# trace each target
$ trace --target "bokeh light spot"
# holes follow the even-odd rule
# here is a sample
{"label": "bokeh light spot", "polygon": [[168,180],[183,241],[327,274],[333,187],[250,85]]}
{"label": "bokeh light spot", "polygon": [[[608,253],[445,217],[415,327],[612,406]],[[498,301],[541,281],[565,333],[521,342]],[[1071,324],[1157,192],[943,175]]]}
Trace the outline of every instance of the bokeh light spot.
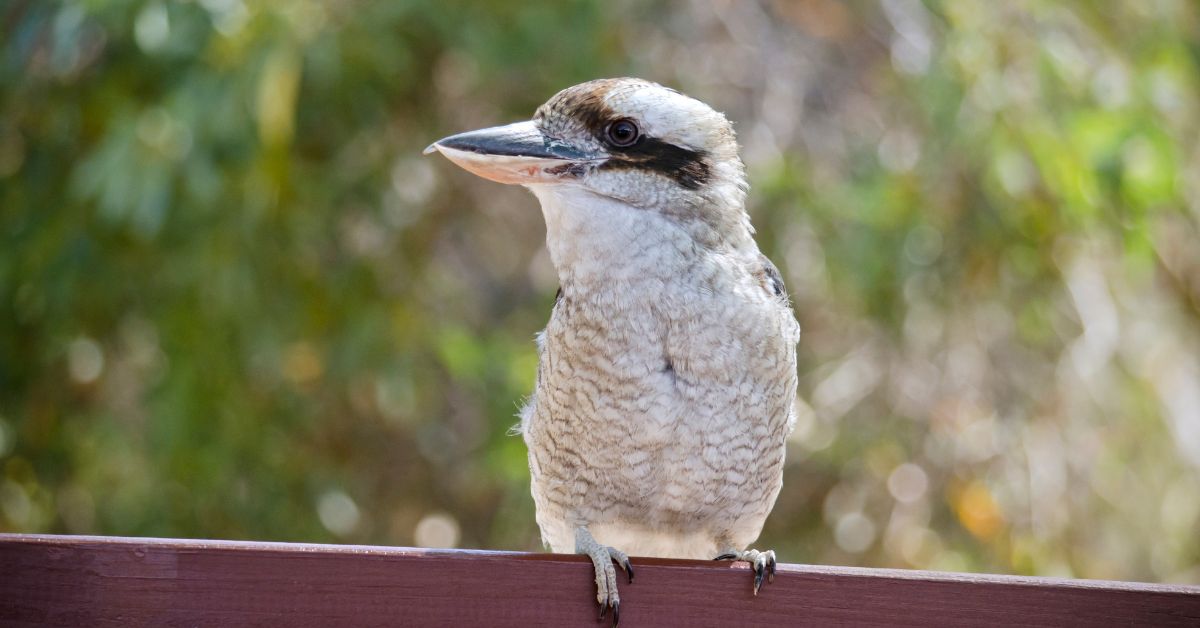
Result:
{"label": "bokeh light spot", "polygon": [[339,490],[332,490],[322,494],[318,499],[317,506],[318,516],[321,522],[328,530],[336,535],[343,537],[350,535],[356,530],[360,522],[360,512],[358,506],[350,496]]}
{"label": "bokeh light spot", "polygon": [[840,548],[851,553],[861,553],[871,546],[876,536],[876,525],[862,513],[854,512],[845,515],[839,519],[835,528],[835,541]]}
{"label": "bokeh light spot", "polygon": [[460,536],[460,529],[456,520],[450,515],[443,513],[430,513],[421,518],[414,529],[414,539],[417,546],[431,548],[450,548],[457,547]]}
{"label": "bokeh light spot", "polygon": [[71,379],[80,384],[89,384],[97,380],[103,372],[105,364],[104,354],[98,343],[88,337],[80,337],[70,343],[67,354],[68,369]]}
{"label": "bokeh light spot", "polygon": [[920,500],[925,494],[928,487],[928,477],[920,466],[910,463],[905,463],[896,467],[888,477],[887,484],[889,491],[896,500],[905,503],[911,503]]}

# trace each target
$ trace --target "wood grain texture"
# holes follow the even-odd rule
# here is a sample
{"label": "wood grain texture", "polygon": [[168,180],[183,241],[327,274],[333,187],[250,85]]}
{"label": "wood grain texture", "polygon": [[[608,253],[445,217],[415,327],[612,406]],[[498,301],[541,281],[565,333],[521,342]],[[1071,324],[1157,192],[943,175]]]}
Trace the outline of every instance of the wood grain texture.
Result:
{"label": "wood grain texture", "polygon": [[[583,556],[250,542],[0,534],[0,626],[401,626],[405,625],[596,626],[591,564]],[[636,580],[632,585],[621,579],[621,626],[830,625],[949,626],[1200,626],[1200,587],[1114,582],[780,564],[777,580],[753,598],[747,566],[708,562],[635,558]]]}

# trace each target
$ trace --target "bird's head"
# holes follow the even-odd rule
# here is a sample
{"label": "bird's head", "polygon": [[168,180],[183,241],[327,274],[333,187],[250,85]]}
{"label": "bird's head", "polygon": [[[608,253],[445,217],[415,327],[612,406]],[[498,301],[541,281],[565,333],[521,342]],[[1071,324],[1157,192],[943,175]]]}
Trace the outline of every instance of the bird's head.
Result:
{"label": "bird's head", "polygon": [[496,182],[528,186],[542,199],[544,210],[547,196],[562,199],[567,206],[578,206],[598,197],[666,217],[707,243],[736,240],[735,247],[750,234],[743,207],[746,188],[744,170],[732,126],[724,116],[704,103],[668,88],[638,78],[592,80],[563,90],[537,109],[532,120],[453,135],[433,143],[425,152],[437,151],[468,171]]}

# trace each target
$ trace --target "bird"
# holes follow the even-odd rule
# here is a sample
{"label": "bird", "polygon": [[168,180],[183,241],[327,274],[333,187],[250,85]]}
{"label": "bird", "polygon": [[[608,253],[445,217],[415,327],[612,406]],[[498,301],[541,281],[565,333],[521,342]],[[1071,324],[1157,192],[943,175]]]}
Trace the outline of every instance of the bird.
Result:
{"label": "bird", "polygon": [[519,431],[527,446],[536,519],[543,541],[553,552],[586,554],[593,564],[600,618],[611,608],[614,626],[621,616],[615,564],[633,582],[632,556],[728,560],[750,562],[755,596],[776,571],[775,551],[750,549],[781,491],[787,437],[795,421],[799,327],[779,270],[758,248],[746,207],[748,184],[733,126],[721,112],[674,89],[634,77],[592,80],[563,89],[539,107],[530,120],[452,135],[426,148],[483,179],[528,188],[539,202],[546,227],[546,245],[560,285],[546,328],[535,337],[539,359],[533,392],[520,413]]}

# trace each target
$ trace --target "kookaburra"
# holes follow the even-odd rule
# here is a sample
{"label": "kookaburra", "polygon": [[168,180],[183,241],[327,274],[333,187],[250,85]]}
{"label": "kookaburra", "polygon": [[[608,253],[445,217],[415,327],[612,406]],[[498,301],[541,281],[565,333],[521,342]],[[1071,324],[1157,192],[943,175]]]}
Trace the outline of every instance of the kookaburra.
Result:
{"label": "kookaburra", "polygon": [[601,617],[609,607],[620,617],[614,561],[634,580],[628,555],[741,560],[753,565],[754,592],[775,573],[775,553],[746,548],[757,538],[781,488],[786,436],[792,428],[797,385],[796,347],[800,333],[778,270],[758,249],[744,203],[748,186],[732,126],[721,113],[672,89],[636,78],[593,80],[561,91],[538,109],[532,120],[450,136],[429,146],[472,173],[494,181],[528,187],[539,200],[547,228],[546,242],[561,288],[546,328],[538,337],[539,361],[535,390],[520,415],[520,430],[527,445],[537,520],[544,541],[554,551],[587,554],[594,564]]}

